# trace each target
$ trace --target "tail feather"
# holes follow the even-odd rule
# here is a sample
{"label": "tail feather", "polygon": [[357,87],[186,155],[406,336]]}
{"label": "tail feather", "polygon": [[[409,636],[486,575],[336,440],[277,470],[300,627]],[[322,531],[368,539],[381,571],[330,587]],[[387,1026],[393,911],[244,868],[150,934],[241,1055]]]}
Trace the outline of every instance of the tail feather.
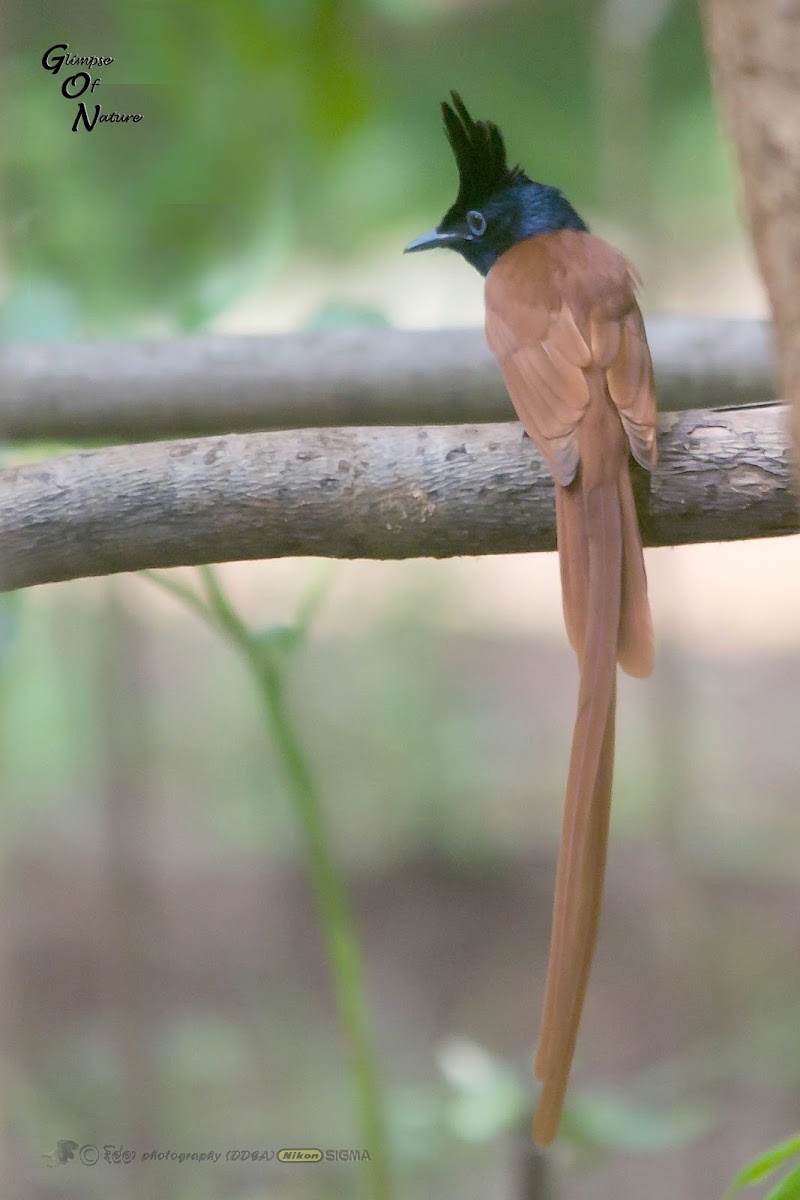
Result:
{"label": "tail feather", "polygon": [[[622,609],[623,515],[617,480],[608,480],[589,489],[578,487],[576,497],[559,495],[559,549],[562,559],[562,577],[568,581],[565,604],[570,636],[582,662],[578,702],[569,771],[554,905],[550,960],[535,1069],[543,1084],[533,1134],[539,1145],[551,1141],[557,1131],[596,939],[605,864],[614,752],[614,718],[618,637]],[[582,547],[587,549],[588,571],[582,558]]]}
{"label": "tail feather", "polygon": [[589,549],[583,512],[584,501],[579,477],[567,487],[556,486],[555,493],[556,523],[564,619],[569,641],[578,658],[582,657],[586,628],[588,579],[589,575]]}
{"label": "tail feather", "polygon": [[572,1007],[564,1013],[561,1037],[553,1035],[549,1060],[549,1073],[542,1075],[543,1083],[534,1120],[534,1140],[541,1146],[549,1144],[557,1135],[577,1038],[598,933],[607,850],[614,760],[615,728],[615,693],[609,709],[595,790],[592,801],[592,820],[586,833],[592,849],[593,871],[586,883],[586,904],[589,918],[582,946],[574,930],[567,958],[574,957],[575,978],[573,986]]}
{"label": "tail feather", "polygon": [[643,678],[652,674],[654,659],[654,637],[647,591],[647,584],[640,533],[630,474],[627,467],[620,474],[618,482],[622,535],[622,584],[618,646],[618,661],[621,669],[631,676]]}

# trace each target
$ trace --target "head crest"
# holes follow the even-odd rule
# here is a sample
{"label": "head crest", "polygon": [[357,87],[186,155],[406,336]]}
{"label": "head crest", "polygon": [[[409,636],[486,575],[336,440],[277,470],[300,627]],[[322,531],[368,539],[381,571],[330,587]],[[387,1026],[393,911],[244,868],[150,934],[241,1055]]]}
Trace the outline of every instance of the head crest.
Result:
{"label": "head crest", "polygon": [[493,122],[473,121],[458,93],[451,92],[452,106],[446,101],[441,105],[446,134],[454,154],[459,172],[459,189],[456,201],[446,215],[445,221],[451,216],[479,206],[491,193],[523,176],[521,169],[517,166],[509,168],[506,161],[505,145],[499,128]]}

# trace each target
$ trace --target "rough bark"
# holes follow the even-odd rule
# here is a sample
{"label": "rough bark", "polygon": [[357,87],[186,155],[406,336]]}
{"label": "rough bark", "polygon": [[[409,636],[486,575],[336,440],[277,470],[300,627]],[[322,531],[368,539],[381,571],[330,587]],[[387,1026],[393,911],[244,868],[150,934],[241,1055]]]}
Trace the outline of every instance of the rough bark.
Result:
{"label": "rough bark", "polygon": [[725,121],[734,143],[742,180],[744,201],[759,266],[773,313],[783,395],[793,404],[795,445],[800,445],[800,215],[800,0],[705,0],[705,23],[716,88]]}
{"label": "rough bark", "polygon": [[[0,472],[0,587],[10,589],[44,582],[147,568],[293,555],[386,559],[545,550],[555,547],[552,482],[534,448],[514,423],[497,425],[330,429],[251,434],[135,445],[83,452]],[[659,462],[648,492],[646,475],[640,480],[640,515],[646,544],[656,545],[751,538],[796,532],[800,523],[790,485],[785,406],[770,404],[739,409],[662,414],[659,427]]]}
{"label": "rough bark", "polygon": [[[510,401],[481,329],[422,332],[359,329],[270,337],[213,337],[133,343],[112,342],[10,346],[0,350],[0,438],[8,440],[58,438],[133,441],[161,437],[312,427],[503,421],[511,415]],[[775,396],[768,329],[760,322],[661,318],[648,323],[662,410],[698,408],[769,400]]]}

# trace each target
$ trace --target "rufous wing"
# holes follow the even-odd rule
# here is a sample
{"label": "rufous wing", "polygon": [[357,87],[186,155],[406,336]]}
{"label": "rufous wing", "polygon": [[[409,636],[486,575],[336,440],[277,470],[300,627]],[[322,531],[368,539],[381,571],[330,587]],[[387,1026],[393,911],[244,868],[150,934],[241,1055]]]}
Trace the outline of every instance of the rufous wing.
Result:
{"label": "rufous wing", "polygon": [[551,310],[543,303],[531,306],[512,303],[498,308],[487,308],[487,339],[499,362],[510,397],[523,427],[536,444],[557,482],[566,487],[575,476],[578,464],[578,450],[575,434],[579,422],[589,403],[589,391],[585,369],[591,365],[591,353],[576,325],[571,309],[564,303]]}
{"label": "rufous wing", "polygon": [[[589,405],[592,386],[605,393],[618,411],[632,455],[648,470],[656,464],[656,401],[652,365],[641,314],[635,296],[636,275],[623,255],[589,233],[561,231],[524,240],[501,257],[486,277],[486,332],[519,420],[540,451],[557,484],[556,511],[565,622],[571,645],[580,654],[585,630],[588,553],[583,521],[572,509],[584,503],[570,486],[577,475],[580,458],[579,427]],[[619,664],[629,674],[647,675],[652,668],[652,634],[636,513],[628,477],[620,481],[623,516],[623,586],[619,641]]]}
{"label": "rufous wing", "polygon": [[514,408],[527,433],[534,440],[558,483],[567,487],[576,475],[579,457],[576,433],[590,399],[587,371],[599,369],[604,373],[607,392],[619,412],[633,456],[648,470],[655,466],[656,401],[652,365],[641,313],[635,298],[635,276],[625,257],[589,233],[561,231],[527,239],[508,250],[489,271],[486,287],[486,338],[498,361]]}

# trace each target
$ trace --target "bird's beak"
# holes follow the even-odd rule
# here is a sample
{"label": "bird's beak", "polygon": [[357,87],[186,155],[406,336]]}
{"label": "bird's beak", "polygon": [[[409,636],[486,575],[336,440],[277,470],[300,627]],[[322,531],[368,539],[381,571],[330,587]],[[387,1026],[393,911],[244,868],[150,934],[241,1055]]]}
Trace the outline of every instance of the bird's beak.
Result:
{"label": "bird's beak", "polygon": [[454,242],[464,240],[463,236],[451,231],[441,232],[437,229],[433,229],[414,240],[405,247],[404,253],[414,252],[437,247],[446,246]]}

